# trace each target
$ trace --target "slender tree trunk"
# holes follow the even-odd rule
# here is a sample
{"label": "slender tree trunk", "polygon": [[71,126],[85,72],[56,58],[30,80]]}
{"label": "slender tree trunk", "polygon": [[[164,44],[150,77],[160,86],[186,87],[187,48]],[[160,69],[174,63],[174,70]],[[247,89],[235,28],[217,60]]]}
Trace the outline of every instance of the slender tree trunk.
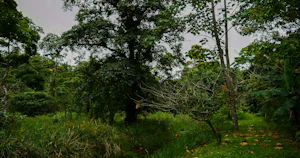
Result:
{"label": "slender tree trunk", "polygon": [[215,129],[211,123],[210,120],[206,120],[206,122],[210,127],[211,128],[216,139],[218,144],[221,144],[221,136]]}
{"label": "slender tree trunk", "polygon": [[[228,54],[228,36],[227,34],[225,38],[225,39],[227,43],[226,44],[225,48],[226,50],[227,68],[224,61],[224,54],[223,50],[221,46],[221,41],[219,36],[218,33],[216,18],[215,12],[214,8],[215,8],[214,0],[211,0],[211,4],[212,10],[211,8],[212,13],[213,23],[213,33],[215,37],[219,54],[220,57],[222,70],[225,81],[228,88],[228,94],[230,102],[230,107],[232,120],[234,129],[237,130],[238,130],[238,123],[236,111],[235,100],[233,82],[230,73],[229,52]],[[226,30],[226,35],[228,30]],[[224,15],[227,16],[227,15],[228,14]],[[226,1],[225,2],[226,4]],[[227,25],[226,26],[227,28]]]}
{"label": "slender tree trunk", "polygon": [[56,57],[54,66],[53,71],[53,78],[52,83],[50,89],[51,89],[51,93],[50,91],[52,97],[55,97],[56,93],[56,80],[57,66],[57,57]]}
{"label": "slender tree trunk", "polygon": [[3,89],[5,94],[4,99],[4,111],[7,111],[8,105],[9,93],[5,85],[3,83],[2,88]]}
{"label": "slender tree trunk", "polygon": [[[4,92],[4,102],[3,107],[4,111],[7,111],[8,106],[9,92],[6,87],[5,84],[5,82],[10,70],[10,64],[12,61],[13,60],[8,60],[8,62],[6,64],[6,71],[3,77],[2,76],[2,80],[0,84],[1,87]],[[8,51],[9,54],[10,52],[10,40],[9,40],[7,49]]]}
{"label": "slender tree trunk", "polygon": [[3,77],[2,78],[1,85],[0,83],[1,88],[4,92],[4,95],[3,102],[4,100],[3,105],[4,111],[8,110],[7,109],[8,103],[9,94],[7,89],[5,85],[5,82],[9,72],[9,63],[7,63],[6,67],[6,71]]}
{"label": "slender tree trunk", "polygon": [[230,70],[230,65],[229,52],[228,33],[229,30],[228,29],[227,13],[227,2],[228,1],[224,0],[224,12],[225,26],[224,25],[225,31],[225,49],[226,59],[227,69]]}

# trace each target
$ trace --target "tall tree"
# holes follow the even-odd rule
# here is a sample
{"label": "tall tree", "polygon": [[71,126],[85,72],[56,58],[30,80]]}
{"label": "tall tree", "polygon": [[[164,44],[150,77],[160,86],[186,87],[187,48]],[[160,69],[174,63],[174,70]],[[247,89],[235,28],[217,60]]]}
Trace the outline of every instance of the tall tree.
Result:
{"label": "tall tree", "polygon": [[[16,67],[22,63],[28,62],[30,56],[35,54],[37,50],[37,42],[40,37],[38,33],[42,31],[41,27],[37,27],[29,18],[23,16],[17,9],[17,3],[13,0],[5,0],[0,2],[0,47],[2,48],[0,52],[0,60],[1,68],[5,69],[3,76],[1,73],[1,81],[0,83],[1,89],[4,93],[4,110],[6,110],[8,104],[9,92],[6,85],[6,79],[9,74],[10,70],[13,66]],[[21,52],[23,49],[23,53]]]}
{"label": "tall tree", "polygon": [[[158,62],[168,51],[162,43],[167,43],[172,50],[173,56],[180,55],[180,46],[179,41],[182,40],[181,33],[184,29],[183,25],[179,26],[182,22],[178,15],[184,7],[176,4],[181,1],[171,0],[165,0],[161,1],[151,0],[145,0],[141,1],[133,0],[124,1],[116,0],[65,0],[65,7],[78,6],[79,10],[76,16],[76,20],[78,21],[78,25],[74,26],[63,35],[70,47],[85,48],[93,52],[93,56],[100,56],[109,59],[105,62],[100,62],[107,65],[98,67],[101,72],[108,72],[106,77],[112,81],[121,76],[118,80],[126,84],[126,93],[121,93],[125,98],[126,121],[133,122],[136,120],[136,107],[134,101],[130,98],[136,98],[135,93],[139,92],[139,84],[143,81],[147,80],[147,75],[150,71],[149,66],[153,63]],[[103,88],[108,97],[110,92],[117,93],[108,87],[111,85],[107,85]],[[114,67],[118,67],[118,69],[110,69]],[[128,74],[127,77],[122,74]],[[119,71],[116,73],[113,71]]]}
{"label": "tall tree", "polygon": [[[215,50],[219,57],[223,74],[224,79],[226,83],[228,89],[228,93],[230,108],[231,116],[233,124],[234,129],[238,131],[238,120],[236,112],[236,94],[235,85],[233,81],[232,76],[230,65],[229,55],[228,38],[228,30],[229,32],[228,23],[229,18],[228,16],[229,10],[228,6],[232,7],[237,4],[230,2],[232,1],[227,2],[226,0],[220,1],[222,0],[216,0],[218,1],[212,0],[196,1],[190,0],[192,1],[188,1],[193,7],[193,12],[188,16],[189,32],[196,34],[204,35],[210,38],[205,38],[200,41],[201,44],[205,44],[210,39],[214,41],[216,45]],[[217,6],[222,6],[224,4],[220,12],[217,12]]]}
{"label": "tall tree", "polygon": [[56,80],[57,72],[58,60],[62,58],[64,55],[62,52],[64,48],[63,42],[62,38],[55,34],[51,33],[49,33],[43,38],[39,45],[41,49],[43,49],[45,52],[45,56],[50,56],[54,62],[53,70],[53,74],[49,89],[50,94],[53,98],[55,96],[56,92]]}

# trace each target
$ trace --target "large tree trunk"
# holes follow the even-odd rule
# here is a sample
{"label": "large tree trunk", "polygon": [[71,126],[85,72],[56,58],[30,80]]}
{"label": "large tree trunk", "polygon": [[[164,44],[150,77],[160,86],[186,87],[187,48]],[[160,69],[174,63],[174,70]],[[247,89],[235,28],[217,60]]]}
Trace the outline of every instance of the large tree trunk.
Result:
{"label": "large tree trunk", "polygon": [[[137,110],[135,104],[135,102],[129,97],[135,98],[135,94],[138,89],[138,84],[136,80],[131,87],[131,92],[127,95],[129,95],[126,102],[125,109],[126,115],[125,122],[126,124],[131,123],[132,123],[136,122],[137,118]],[[129,57],[130,65],[130,69],[135,71],[136,72],[137,72],[137,68],[138,60],[137,62],[135,58],[134,45],[134,40],[128,42],[129,51],[130,51]]]}
{"label": "large tree trunk", "polygon": [[[223,50],[221,46],[221,41],[218,32],[216,18],[215,12],[214,8],[215,8],[214,0],[211,0],[211,8],[212,6],[211,12],[212,10],[213,26],[214,28],[213,33],[215,37],[219,54],[220,57],[222,70],[224,79],[225,79],[227,87],[228,87],[228,94],[230,102],[230,108],[233,125],[234,129],[237,130],[238,130],[238,121],[236,111],[235,99],[233,82],[230,73],[230,65],[229,61],[228,44],[228,35],[225,36],[227,42],[226,45],[227,45],[225,49],[226,49],[226,55],[227,63],[227,67],[226,67],[224,59],[224,54]],[[225,30],[226,34],[227,34],[228,29]],[[227,28],[227,23],[226,26]]]}
{"label": "large tree trunk", "polygon": [[128,98],[125,106],[126,106],[125,108],[126,116],[125,120],[124,120],[126,124],[128,124],[133,123],[137,121],[137,108],[136,110],[135,106],[136,108],[135,103],[132,99]]}

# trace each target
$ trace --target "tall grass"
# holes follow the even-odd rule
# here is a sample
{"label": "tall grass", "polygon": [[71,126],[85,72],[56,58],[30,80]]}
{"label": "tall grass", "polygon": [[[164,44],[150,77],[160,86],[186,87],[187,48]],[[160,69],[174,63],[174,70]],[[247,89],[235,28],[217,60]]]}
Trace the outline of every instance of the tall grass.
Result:
{"label": "tall grass", "polygon": [[121,154],[120,144],[122,135],[117,132],[114,128],[103,124],[98,120],[89,120],[85,119],[68,121],[53,121],[53,118],[48,116],[41,116],[37,117],[27,117],[19,130],[17,130],[13,133],[5,133],[2,138],[1,149],[1,157],[100,157],[98,156],[108,157],[117,156]]}

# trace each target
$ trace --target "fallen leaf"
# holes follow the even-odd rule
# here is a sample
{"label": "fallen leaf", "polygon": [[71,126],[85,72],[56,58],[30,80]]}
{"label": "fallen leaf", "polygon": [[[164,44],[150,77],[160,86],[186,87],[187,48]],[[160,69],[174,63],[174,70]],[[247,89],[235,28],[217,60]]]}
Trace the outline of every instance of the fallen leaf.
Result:
{"label": "fallen leaf", "polygon": [[180,134],[176,134],[175,136],[176,138],[180,137]]}
{"label": "fallen leaf", "polygon": [[241,146],[245,146],[249,144],[246,142],[241,142],[240,144]]}
{"label": "fallen leaf", "polygon": [[141,146],[140,145],[139,150],[142,150],[144,148]]}
{"label": "fallen leaf", "polygon": [[257,139],[255,139],[255,142],[259,142],[259,140]]}
{"label": "fallen leaf", "polygon": [[271,142],[271,140],[264,140],[264,142]]}
{"label": "fallen leaf", "polygon": [[233,141],[228,138],[223,139],[228,142],[232,142]]}
{"label": "fallen leaf", "polygon": [[188,146],[186,146],[186,152],[190,154],[191,152],[188,150]]}
{"label": "fallen leaf", "polygon": [[234,138],[237,138],[236,134],[235,136],[234,134]]}
{"label": "fallen leaf", "polygon": [[223,142],[222,141],[221,145],[227,146],[227,143]]}
{"label": "fallen leaf", "polygon": [[244,136],[249,137],[253,136],[251,135],[253,134],[244,134]]}
{"label": "fallen leaf", "polygon": [[261,132],[265,132],[263,130],[259,130]]}
{"label": "fallen leaf", "polygon": [[206,144],[202,145],[205,147],[208,145]]}
{"label": "fallen leaf", "polygon": [[282,147],[282,143],[276,143],[276,147]]}
{"label": "fallen leaf", "polygon": [[270,145],[268,144],[264,144],[261,146],[267,147]]}
{"label": "fallen leaf", "polygon": [[276,150],[282,150],[284,148],[282,147],[275,147]]}
{"label": "fallen leaf", "polygon": [[226,134],[223,136],[228,137],[228,134]]}
{"label": "fallen leaf", "polygon": [[277,135],[274,135],[272,138],[276,139],[280,136]]}
{"label": "fallen leaf", "polygon": [[292,148],[298,149],[300,147],[297,145],[293,145]]}

